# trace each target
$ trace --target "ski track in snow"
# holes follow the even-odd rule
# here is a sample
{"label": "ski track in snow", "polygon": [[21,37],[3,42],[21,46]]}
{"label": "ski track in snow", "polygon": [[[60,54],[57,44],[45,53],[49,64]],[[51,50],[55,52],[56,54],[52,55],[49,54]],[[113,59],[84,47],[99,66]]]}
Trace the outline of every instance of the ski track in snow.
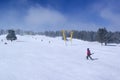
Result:
{"label": "ski track in snow", "polygon": [[[101,46],[99,43],[95,42],[90,42],[73,39],[72,43],[69,41],[65,44],[63,40],[62,41],[60,37],[56,38],[52,38],[44,36],[21,36],[17,35],[18,39],[18,40],[13,42],[7,41],[6,42],[5,35],[1,35],[0,38],[4,40],[3,42],[0,42],[0,80],[120,80],[120,75],[119,77],[120,71],[120,57],[119,59],[120,53],[119,44],[114,44],[117,46]],[[92,60],[86,60],[86,48],[90,48],[91,52],[95,54],[92,55],[92,57],[97,60],[90,61]],[[8,44],[6,45],[3,43],[7,42]]]}

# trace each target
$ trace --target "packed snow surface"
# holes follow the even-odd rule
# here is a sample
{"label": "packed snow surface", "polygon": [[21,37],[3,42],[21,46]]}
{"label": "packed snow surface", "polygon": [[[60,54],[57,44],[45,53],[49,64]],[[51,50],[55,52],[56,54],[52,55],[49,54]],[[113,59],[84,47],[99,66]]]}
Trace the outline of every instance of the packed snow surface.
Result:
{"label": "packed snow surface", "polygon": [[[44,36],[30,36],[24,35],[26,36],[21,36],[17,35],[17,40],[12,42],[5,39],[6,35],[2,35],[0,38],[0,80],[120,80],[120,45],[118,44],[108,44],[108,46],[101,46],[101,44],[97,42],[90,42],[74,39],[73,38],[72,43],[68,40],[65,45],[65,42],[60,38],[62,37],[52,38]],[[86,60],[86,49],[90,47],[91,52],[94,53],[92,56],[95,60]],[[6,42],[7,44],[4,43]]]}

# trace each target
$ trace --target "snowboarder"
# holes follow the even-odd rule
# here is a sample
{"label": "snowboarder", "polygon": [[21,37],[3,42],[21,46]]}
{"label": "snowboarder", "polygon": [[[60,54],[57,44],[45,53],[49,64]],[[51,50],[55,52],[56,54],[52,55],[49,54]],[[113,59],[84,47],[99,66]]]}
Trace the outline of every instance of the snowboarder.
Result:
{"label": "snowboarder", "polygon": [[88,47],[87,49],[87,57],[86,55],[87,61],[89,57],[92,61],[94,59],[90,56],[92,55]]}

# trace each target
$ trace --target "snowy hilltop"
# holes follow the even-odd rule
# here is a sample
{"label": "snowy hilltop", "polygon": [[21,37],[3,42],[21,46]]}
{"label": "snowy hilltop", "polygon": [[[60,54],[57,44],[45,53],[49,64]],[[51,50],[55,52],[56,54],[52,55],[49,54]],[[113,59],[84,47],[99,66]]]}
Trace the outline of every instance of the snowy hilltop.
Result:
{"label": "snowy hilltop", "polygon": [[[101,44],[97,42],[90,42],[74,39],[73,38],[72,43],[69,41],[65,42],[67,43],[65,44],[64,40],[61,39],[61,37],[52,38],[44,36],[27,36],[29,35],[21,36],[17,35],[17,40],[12,42],[6,40],[6,35],[5,35],[0,36],[0,80],[120,80],[120,75],[119,77],[120,71],[120,57],[119,59],[120,53],[120,45],[118,44],[108,44],[108,46],[101,46]],[[92,58],[96,60],[87,60],[86,57],[86,49],[90,47],[91,52],[93,53]]]}

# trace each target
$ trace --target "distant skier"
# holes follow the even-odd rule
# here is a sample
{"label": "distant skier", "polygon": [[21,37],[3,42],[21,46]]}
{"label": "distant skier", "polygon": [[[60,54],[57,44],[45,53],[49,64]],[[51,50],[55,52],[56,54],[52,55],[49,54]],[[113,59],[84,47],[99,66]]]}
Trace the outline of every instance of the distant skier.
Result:
{"label": "distant skier", "polygon": [[1,39],[1,42],[3,42],[3,39]]}
{"label": "distant skier", "polygon": [[87,61],[89,57],[92,61],[94,59],[90,56],[92,55],[88,47],[87,49],[87,57],[86,55]]}

